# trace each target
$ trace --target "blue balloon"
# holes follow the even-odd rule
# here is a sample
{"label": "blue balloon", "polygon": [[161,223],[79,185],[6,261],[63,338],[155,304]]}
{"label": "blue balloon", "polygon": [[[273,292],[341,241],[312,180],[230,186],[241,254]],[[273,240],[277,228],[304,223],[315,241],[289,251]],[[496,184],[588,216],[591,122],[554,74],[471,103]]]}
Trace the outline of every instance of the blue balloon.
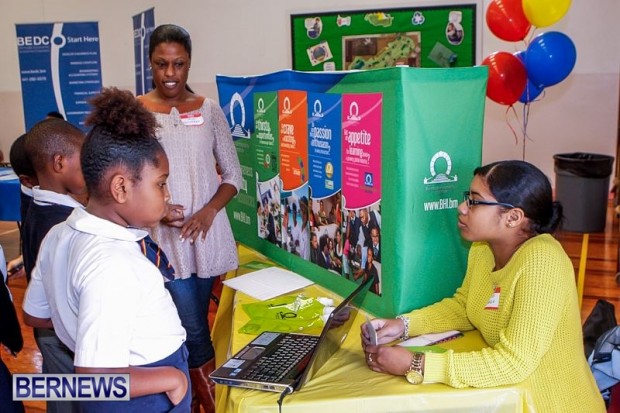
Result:
{"label": "blue balloon", "polygon": [[[540,87],[534,84],[529,77],[529,72],[528,74],[528,78],[525,89],[518,101],[525,104],[531,102],[537,98],[541,94],[545,87]],[[519,51],[512,54],[516,57],[519,58],[524,65],[526,65],[526,61],[527,51]]]}
{"label": "blue balloon", "polygon": [[570,73],[574,67],[576,60],[576,49],[574,44],[568,36],[560,32],[545,32],[535,37],[527,48],[527,52],[525,58],[525,63],[528,75],[533,84],[539,88],[544,88],[557,84],[566,78]]}
{"label": "blue balloon", "polygon": [[525,104],[533,101],[541,94],[544,89],[543,87],[538,87],[528,78],[525,90],[519,99],[520,102]]}

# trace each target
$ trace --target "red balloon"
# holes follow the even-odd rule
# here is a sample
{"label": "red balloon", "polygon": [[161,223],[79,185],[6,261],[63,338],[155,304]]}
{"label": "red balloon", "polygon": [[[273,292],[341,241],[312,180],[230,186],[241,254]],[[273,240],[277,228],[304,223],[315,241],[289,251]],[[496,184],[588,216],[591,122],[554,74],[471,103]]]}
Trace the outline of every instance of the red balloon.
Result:
{"label": "red balloon", "polygon": [[487,24],[492,33],[502,40],[511,41],[519,41],[524,39],[531,28],[531,24],[525,15],[522,4],[522,0],[492,0],[487,9],[486,18]]}
{"label": "red balloon", "polygon": [[511,105],[517,101],[523,93],[525,89],[527,81],[527,74],[526,69],[520,59],[507,52],[495,52],[485,58],[481,65],[489,66],[489,74],[487,88],[487,97],[500,104]]}

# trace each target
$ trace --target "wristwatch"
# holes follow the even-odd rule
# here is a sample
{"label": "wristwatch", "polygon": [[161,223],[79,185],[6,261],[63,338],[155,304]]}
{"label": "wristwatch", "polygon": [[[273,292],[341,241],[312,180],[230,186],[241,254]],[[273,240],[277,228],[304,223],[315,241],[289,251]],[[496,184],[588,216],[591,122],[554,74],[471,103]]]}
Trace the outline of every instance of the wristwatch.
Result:
{"label": "wristwatch", "polygon": [[422,384],[424,380],[424,369],[425,357],[424,353],[420,352],[413,352],[411,363],[409,368],[405,374],[405,376],[408,382],[415,385]]}

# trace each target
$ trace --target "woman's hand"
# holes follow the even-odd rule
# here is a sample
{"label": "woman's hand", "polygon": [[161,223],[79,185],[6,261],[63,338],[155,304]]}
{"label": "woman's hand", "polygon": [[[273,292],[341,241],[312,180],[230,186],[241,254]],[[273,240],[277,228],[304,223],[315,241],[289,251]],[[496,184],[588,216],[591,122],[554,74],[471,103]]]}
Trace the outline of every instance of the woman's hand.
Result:
{"label": "woman's hand", "polygon": [[160,220],[164,224],[173,227],[177,227],[179,228],[183,226],[184,218],[184,209],[185,209],[182,205],[176,204],[167,204],[166,215]]}
{"label": "woman's hand", "polygon": [[[372,319],[371,323],[377,334],[377,344],[383,344],[390,343],[400,338],[404,331],[404,324],[402,320],[398,319]],[[369,334],[368,333],[366,323],[361,324],[361,333],[362,345],[364,349],[370,344]]]}
{"label": "woman's hand", "polygon": [[185,223],[182,227],[180,236],[182,241],[189,238],[191,244],[193,244],[200,235],[204,241],[208,232],[218,212],[218,210],[207,204],[190,218]]}
{"label": "woman's hand", "polygon": [[365,346],[365,355],[367,364],[370,369],[376,372],[397,375],[405,375],[411,365],[412,353],[406,348],[399,346],[384,346],[378,345],[376,346],[370,345]]}

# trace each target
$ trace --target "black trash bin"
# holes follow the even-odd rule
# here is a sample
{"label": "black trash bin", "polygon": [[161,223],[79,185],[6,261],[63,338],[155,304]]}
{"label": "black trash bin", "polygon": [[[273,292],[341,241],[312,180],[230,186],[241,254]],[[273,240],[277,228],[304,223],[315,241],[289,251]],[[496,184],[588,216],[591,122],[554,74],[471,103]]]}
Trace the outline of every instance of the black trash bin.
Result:
{"label": "black trash bin", "polygon": [[562,203],[564,212],[563,230],[572,232],[587,233],[604,231],[605,225],[609,191],[609,183],[614,157],[606,155],[577,152],[573,153],[559,154],[554,155],[554,168],[556,176],[555,189],[556,199]]}

